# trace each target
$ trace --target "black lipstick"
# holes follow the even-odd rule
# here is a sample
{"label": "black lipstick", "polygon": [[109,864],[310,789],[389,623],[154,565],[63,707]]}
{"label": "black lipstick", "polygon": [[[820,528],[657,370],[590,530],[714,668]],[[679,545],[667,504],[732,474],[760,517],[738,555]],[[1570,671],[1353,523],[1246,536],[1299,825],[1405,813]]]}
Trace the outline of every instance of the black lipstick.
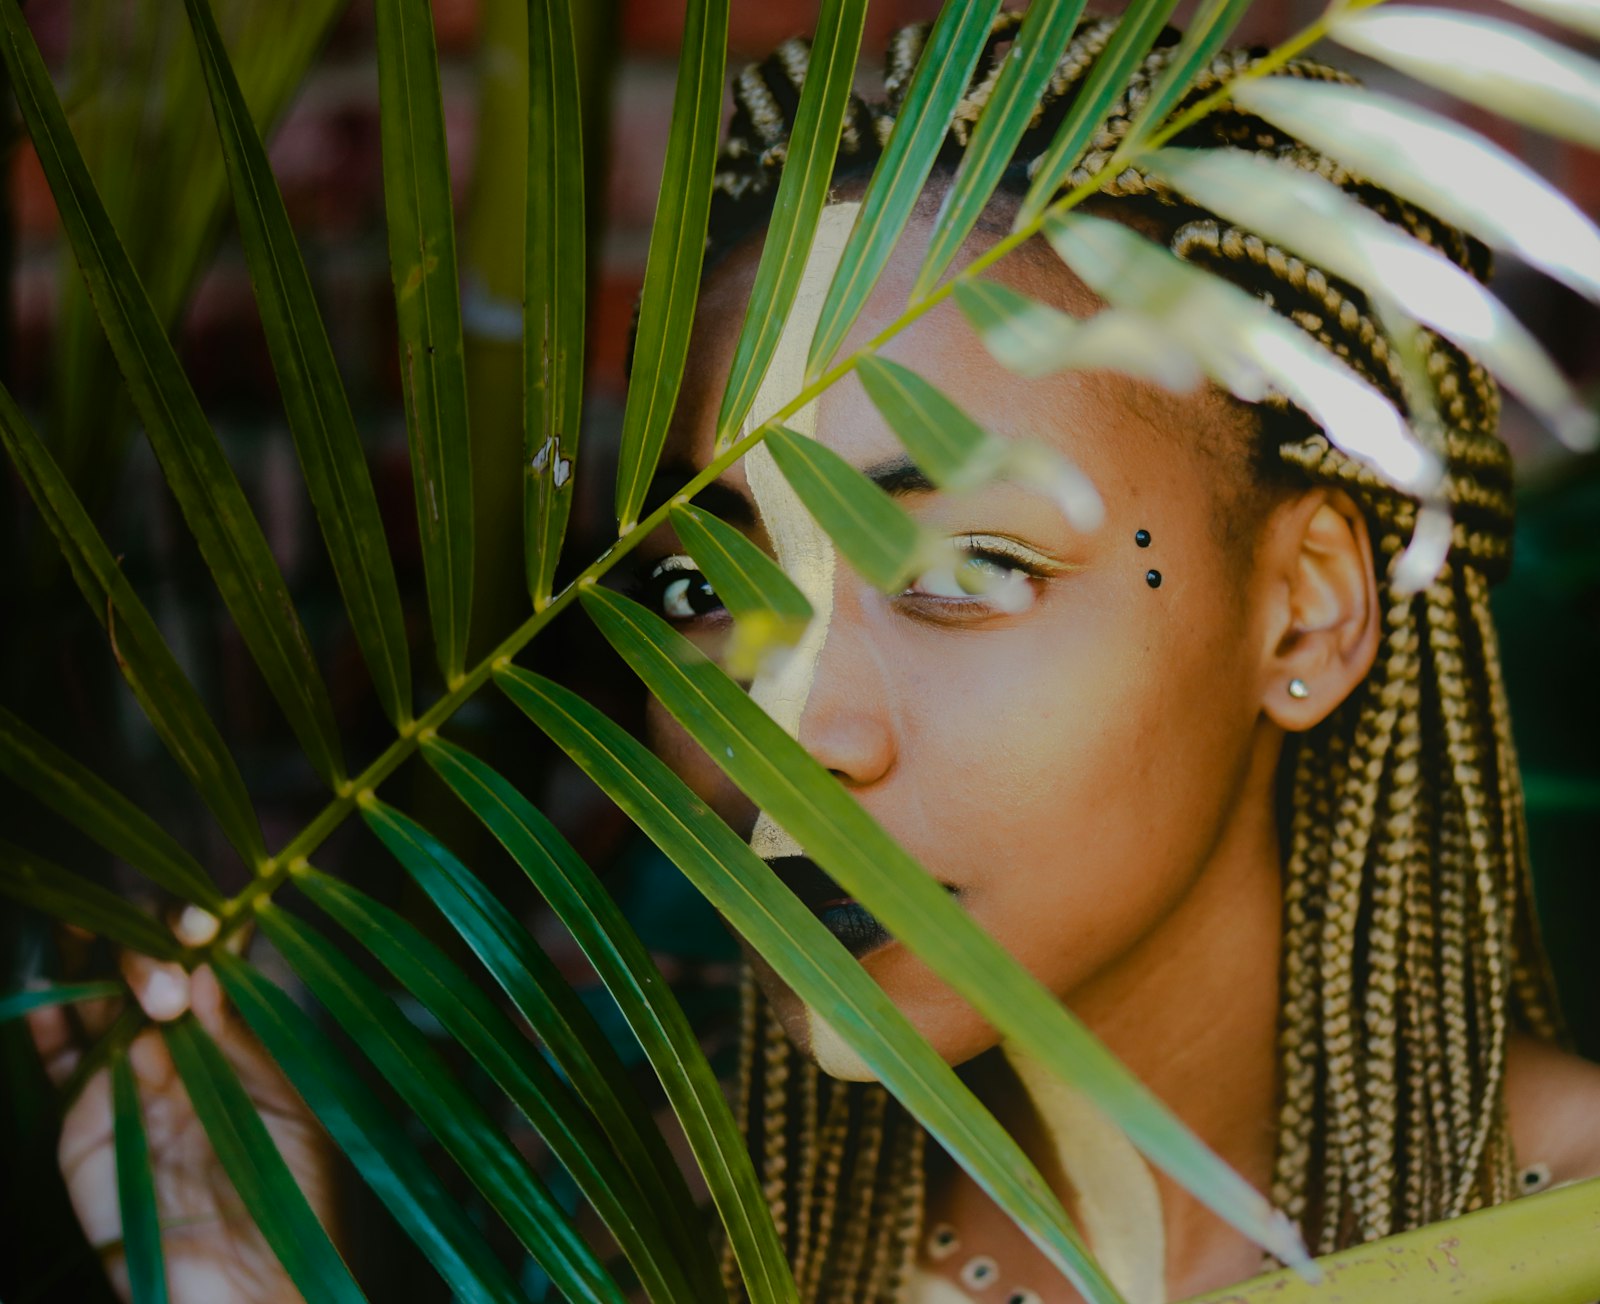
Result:
{"label": "black lipstick", "polygon": [[891,941],[891,936],[874,914],[844,892],[837,883],[809,858],[798,856],[772,858],[768,863],[781,879],[851,953],[858,958]]}

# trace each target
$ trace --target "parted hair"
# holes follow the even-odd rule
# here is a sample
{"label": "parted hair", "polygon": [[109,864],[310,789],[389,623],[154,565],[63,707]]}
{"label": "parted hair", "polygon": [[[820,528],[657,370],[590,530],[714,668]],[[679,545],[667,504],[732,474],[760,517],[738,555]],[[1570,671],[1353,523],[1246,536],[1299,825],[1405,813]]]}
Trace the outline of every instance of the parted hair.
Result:
{"label": "parted hair", "polygon": [[[1309,418],[1277,400],[1259,405],[1254,462],[1261,474],[1345,490],[1366,514],[1374,546],[1383,622],[1382,644],[1370,674],[1319,727],[1289,739],[1280,771],[1280,819],[1285,835],[1278,1142],[1272,1194],[1319,1254],[1499,1202],[1515,1192],[1503,1083],[1512,1029],[1557,1037],[1557,1013],[1533,915],[1522,797],[1488,593],[1509,565],[1513,516],[1511,458],[1497,434],[1498,391],[1482,367],[1446,341],[1424,331],[1423,351],[1439,419],[1412,426],[1444,459],[1454,528],[1449,560],[1424,592],[1401,596],[1388,582],[1416,523],[1419,504],[1331,443]],[[792,1046],[753,982],[746,977],[738,1079],[738,1112],[805,1301],[875,1304],[906,1299],[922,1230],[924,1132],[880,1086],[834,1082]],[[1398,355],[1360,291],[1249,232],[1219,219],[1129,166],[1102,188],[1107,216],[1123,204],[1154,215],[1173,252],[1257,294],[1407,411]],[[734,114],[716,178],[708,256],[713,259],[768,221],[807,64],[808,44],[794,39],[736,77]],[[1171,142],[1189,148],[1233,147],[1286,160],[1319,175],[1483,280],[1489,255],[1477,241],[1227,102]],[[881,102],[851,99],[835,179],[868,175],[892,127],[928,29],[913,25],[890,39]],[[1095,18],[1078,25],[1000,187],[1019,194],[1116,25]],[[1170,28],[1132,76],[1064,185],[1075,187],[1104,169],[1180,39]],[[943,146],[942,166],[956,163],[995,84],[1020,16],[999,16]],[[1208,94],[1266,53],[1240,48],[1216,55],[1179,108]],[[1270,75],[1349,82],[1345,72],[1297,59]],[[724,1258],[729,1291],[741,1297],[730,1255]]]}

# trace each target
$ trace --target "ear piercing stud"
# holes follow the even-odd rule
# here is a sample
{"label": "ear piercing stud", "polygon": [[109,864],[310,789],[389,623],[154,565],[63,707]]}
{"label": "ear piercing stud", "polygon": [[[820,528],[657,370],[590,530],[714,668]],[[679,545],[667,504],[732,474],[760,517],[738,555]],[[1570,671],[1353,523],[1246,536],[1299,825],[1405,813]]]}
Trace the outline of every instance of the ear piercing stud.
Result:
{"label": "ear piercing stud", "polygon": [[1310,694],[1309,688],[1303,679],[1297,677],[1290,680],[1287,689],[1289,696],[1297,700],[1302,700],[1308,698]]}

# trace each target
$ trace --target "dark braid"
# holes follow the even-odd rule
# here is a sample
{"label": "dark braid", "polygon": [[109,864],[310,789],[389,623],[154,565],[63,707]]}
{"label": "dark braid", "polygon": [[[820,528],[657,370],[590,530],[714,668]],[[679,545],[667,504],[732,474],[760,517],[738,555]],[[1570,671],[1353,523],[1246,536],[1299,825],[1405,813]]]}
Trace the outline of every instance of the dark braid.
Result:
{"label": "dark braid", "polygon": [[[1412,424],[1444,460],[1454,523],[1451,562],[1422,594],[1396,596],[1387,582],[1417,520],[1417,504],[1336,447],[1298,410],[1272,399],[1259,407],[1257,460],[1266,475],[1345,490],[1368,517],[1385,597],[1383,645],[1370,675],[1324,723],[1288,742],[1280,782],[1286,827],[1279,1146],[1272,1194],[1321,1253],[1506,1199],[1513,1189],[1503,1081],[1510,1028],[1556,1036],[1555,1004],[1533,917],[1521,791],[1486,593],[1509,566],[1513,504],[1510,454],[1497,436],[1498,393],[1483,367],[1426,330],[1419,338],[1439,420]],[[881,1087],[828,1080],[789,1044],[753,983],[748,986],[741,1096],[743,1119],[807,1300],[878,1304],[906,1299],[921,1232],[923,1134]],[[1408,413],[1397,352],[1359,290],[1201,209],[1131,167],[1102,187],[1110,213],[1125,205],[1156,216],[1172,250],[1269,302]],[[708,255],[714,259],[767,222],[807,64],[807,43],[792,40],[735,81],[736,110],[715,185]],[[1174,139],[1185,148],[1236,147],[1282,159],[1321,177],[1482,279],[1490,265],[1482,244],[1227,103]],[[1080,24],[1000,185],[1019,196],[1116,25],[1099,18]],[[836,169],[837,183],[871,175],[928,31],[911,26],[891,39],[882,104],[851,99]],[[1085,183],[1108,163],[1180,38],[1169,28],[1113,105],[1065,184]],[[999,17],[941,151],[941,167],[954,168],[989,97],[1020,17]],[[1189,89],[1179,111],[1262,58],[1262,49],[1221,52]],[[1346,73],[1298,59],[1273,75],[1349,83]]]}

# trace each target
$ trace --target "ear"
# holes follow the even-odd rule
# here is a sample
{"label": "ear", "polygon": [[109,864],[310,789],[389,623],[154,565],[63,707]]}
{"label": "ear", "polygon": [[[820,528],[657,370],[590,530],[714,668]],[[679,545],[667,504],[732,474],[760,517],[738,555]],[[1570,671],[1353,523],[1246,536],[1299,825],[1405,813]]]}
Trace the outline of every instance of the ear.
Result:
{"label": "ear", "polygon": [[1269,525],[1264,554],[1271,589],[1264,651],[1261,706],[1265,714],[1283,729],[1294,732],[1308,730],[1329,715],[1369,673],[1377,653],[1381,633],[1378,591],[1371,541],[1364,516],[1349,496],[1340,491],[1319,489],[1300,496],[1281,507]]}

